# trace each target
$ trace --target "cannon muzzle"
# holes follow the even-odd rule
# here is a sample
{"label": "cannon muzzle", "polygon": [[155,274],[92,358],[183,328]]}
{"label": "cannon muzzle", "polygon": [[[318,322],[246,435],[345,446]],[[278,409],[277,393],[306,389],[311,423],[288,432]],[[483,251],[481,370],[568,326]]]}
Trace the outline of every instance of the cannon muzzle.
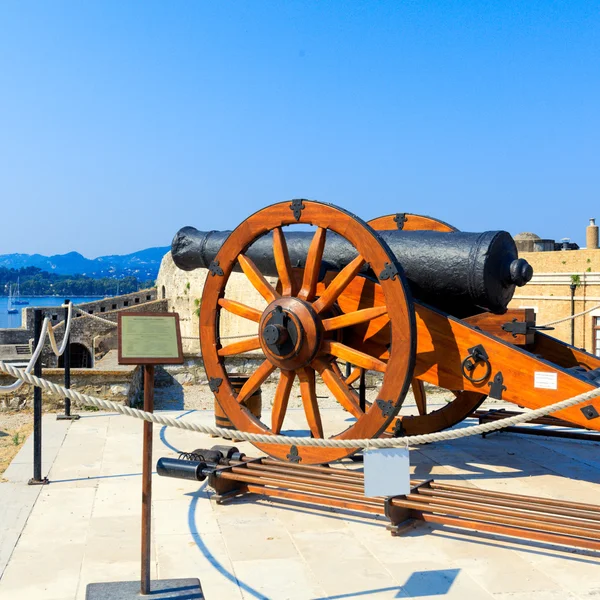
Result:
{"label": "cannon muzzle", "polygon": [[[517,286],[524,286],[533,276],[533,268],[523,259],[519,259],[516,246],[510,234],[504,231],[488,231],[483,233],[395,230],[378,232],[390,248],[403,269],[416,299],[461,318],[487,310],[499,314],[505,312]],[[172,257],[178,268],[189,270],[208,267],[231,232],[225,231],[202,232],[192,227],[184,227],[175,236],[172,243]],[[357,252],[347,240],[334,232],[328,231],[322,262],[322,276],[327,270],[339,271],[356,257]],[[278,276],[272,250],[273,246],[272,234],[267,234],[254,242],[245,253],[266,276]],[[292,266],[303,268],[313,233],[289,230],[285,235]],[[362,273],[369,276],[367,264]]]}

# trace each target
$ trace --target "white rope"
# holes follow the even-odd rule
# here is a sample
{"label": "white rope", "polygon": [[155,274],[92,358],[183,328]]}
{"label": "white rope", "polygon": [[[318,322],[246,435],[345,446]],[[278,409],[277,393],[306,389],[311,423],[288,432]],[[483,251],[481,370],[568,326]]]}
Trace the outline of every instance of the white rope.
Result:
{"label": "white rope", "polygon": [[[66,349],[69,337],[72,319],[72,311],[73,305],[69,302],[68,309],[67,322],[64,336],[60,348],[58,348],[54,334],[54,329],[50,321],[49,317],[45,317],[43,322],[41,331],[37,346],[33,351],[30,360],[25,369],[25,373],[31,373],[41,353],[45,343],[46,336],[49,337],[51,346],[53,351],[56,356],[61,356]],[[0,386],[0,393],[8,393],[16,391],[21,388],[24,382],[22,379],[19,379],[12,384],[5,386]]]}
{"label": "white rope", "polygon": [[399,438],[351,439],[326,439],[250,433],[180,420],[159,414],[146,412],[96,397],[87,395],[65,388],[45,379],[39,378],[0,360],[0,371],[59,395],[82,403],[161,425],[232,439],[248,441],[256,443],[337,448],[382,448],[405,447],[408,440],[412,444],[420,444],[457,439],[474,435],[484,434],[529,421],[573,406],[600,396],[600,388],[595,389],[551,405],[500,420],[470,427]]}
{"label": "white rope", "polygon": [[[238,339],[256,337],[258,334],[258,332],[251,334],[238,335],[228,336],[219,336],[220,341],[221,340],[234,339]],[[199,336],[181,336],[183,340],[184,339],[190,339],[199,341]]]}
{"label": "white rope", "polygon": [[579,313],[563,318],[540,325],[540,327],[545,327],[558,324],[567,321],[577,318],[595,310],[600,308],[600,304],[599,304]]}
{"label": "white rope", "polygon": [[77,312],[84,316],[112,326],[113,327],[117,327],[117,323],[108,319],[103,318],[96,316],[98,315],[91,314],[77,307],[74,307]]}

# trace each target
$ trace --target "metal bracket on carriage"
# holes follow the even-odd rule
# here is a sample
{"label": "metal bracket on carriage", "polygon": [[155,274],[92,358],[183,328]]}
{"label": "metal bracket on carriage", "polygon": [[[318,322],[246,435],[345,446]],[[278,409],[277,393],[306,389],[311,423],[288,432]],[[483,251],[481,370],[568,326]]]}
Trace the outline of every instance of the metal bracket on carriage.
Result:
{"label": "metal bracket on carriage", "polygon": [[290,462],[298,464],[301,460],[301,458],[299,454],[297,446],[293,445],[294,446],[291,446],[290,452],[286,457]]}
{"label": "metal bracket on carriage", "polygon": [[[461,368],[464,377],[474,384],[481,383],[489,378],[491,371],[491,366],[488,355],[483,345],[480,344],[468,349],[468,356],[462,361]],[[484,375],[478,378],[474,378],[472,374],[478,363],[485,364],[486,368]]]}
{"label": "metal bracket on carriage", "polygon": [[492,382],[488,382],[488,386],[490,387],[490,391],[488,395],[491,398],[502,400],[502,393],[507,390],[507,386],[503,385],[504,381],[502,372],[498,371],[494,377]]}
{"label": "metal bracket on carriage", "polygon": [[223,381],[222,378],[210,378],[209,381],[209,388],[213,393],[217,393],[219,390],[219,388]]}
{"label": "metal bracket on carriage", "polygon": [[411,490],[409,495],[392,496],[384,499],[384,513],[390,522],[385,528],[390,531],[392,536],[398,536],[405,530],[410,527],[415,519],[418,519],[421,513],[413,509],[396,506],[391,502],[398,499],[407,500],[410,494],[416,494],[420,488],[430,488],[434,480],[432,479],[427,479],[411,487]]}
{"label": "metal bracket on carriage", "polygon": [[514,318],[513,320],[502,325],[502,330],[512,334],[514,338],[520,335],[526,335],[531,332],[540,331],[545,331],[554,330],[554,327],[544,326],[536,326],[535,322],[529,321],[521,322]]}
{"label": "metal bracket on carriage", "polygon": [[379,280],[389,280],[387,279],[395,280],[396,276],[398,276],[398,271],[395,265],[391,263],[386,262],[383,269],[379,275]]}
{"label": "metal bracket on carriage", "polygon": [[393,438],[394,437],[403,437],[405,434],[404,425],[403,427],[402,418],[397,418],[392,431]]}
{"label": "metal bracket on carriage", "polygon": [[376,403],[384,417],[388,417],[393,414],[395,409],[394,405],[392,401],[388,401],[377,399]]}
{"label": "metal bracket on carriage", "polygon": [[223,276],[224,274],[223,270],[222,269],[219,264],[219,260],[212,260],[209,266],[209,272],[211,276]]}
{"label": "metal bracket on carriage", "polygon": [[302,212],[303,209],[304,211],[305,206],[302,199],[296,199],[291,201],[290,208],[293,212],[294,216],[297,222],[299,220]]}
{"label": "metal bracket on carriage", "polygon": [[405,222],[408,220],[406,213],[397,213],[393,219],[396,224],[398,230],[402,230],[404,227]]}
{"label": "metal bracket on carriage", "polygon": [[588,420],[595,419],[593,418],[598,418],[600,415],[594,406],[591,404],[582,408],[581,407],[581,411]]}

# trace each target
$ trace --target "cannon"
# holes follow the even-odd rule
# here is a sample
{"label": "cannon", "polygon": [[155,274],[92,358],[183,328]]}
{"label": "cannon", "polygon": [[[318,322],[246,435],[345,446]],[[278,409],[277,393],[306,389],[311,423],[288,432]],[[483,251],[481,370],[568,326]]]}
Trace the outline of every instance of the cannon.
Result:
{"label": "cannon", "polygon": [[[373,438],[383,435],[402,436],[443,430],[468,417],[488,396],[535,409],[596,388],[600,359],[558,341],[536,328],[533,310],[507,308],[516,286],[524,285],[533,277],[530,265],[518,256],[514,242],[507,232],[465,233],[431,217],[398,213],[365,222],[339,207],[308,200],[294,200],[271,205],[253,214],[231,232],[200,232],[188,226],[178,231],[172,243],[172,259],[181,269],[208,269],[200,307],[200,343],[209,386],[222,410],[239,431],[281,434],[292,388],[297,378],[310,436],[325,437],[315,386],[318,376],[342,408],[350,414],[350,425],[330,437],[345,439]],[[282,444],[256,444],[261,450],[278,459],[309,464],[329,463],[353,454],[357,449],[298,447]],[[243,404],[277,370],[278,380],[269,425],[250,413]],[[242,272],[267,303],[263,310],[226,297],[226,284],[233,270]],[[231,386],[227,358],[251,351],[261,352],[265,357],[238,392]],[[600,430],[600,400],[594,399],[585,405],[556,412],[557,417],[581,427]],[[221,339],[219,324],[222,310],[256,324],[256,334],[228,344]],[[436,410],[428,410],[424,382],[452,391],[455,400]],[[354,387],[370,371],[382,378],[373,403],[366,402],[363,385]],[[399,415],[402,403],[411,384],[419,415]],[[342,362],[352,366],[350,373],[342,374]]]}

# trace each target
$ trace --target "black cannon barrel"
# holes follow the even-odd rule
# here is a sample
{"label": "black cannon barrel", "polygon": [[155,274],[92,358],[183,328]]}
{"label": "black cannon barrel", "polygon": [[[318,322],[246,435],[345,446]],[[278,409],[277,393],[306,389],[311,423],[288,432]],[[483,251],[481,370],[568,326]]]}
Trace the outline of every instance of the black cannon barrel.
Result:
{"label": "black cannon barrel", "polygon": [[[516,246],[510,234],[504,231],[488,231],[482,233],[392,230],[378,232],[388,245],[403,268],[414,296],[418,299],[459,317],[480,313],[483,308],[499,314],[505,312],[516,287],[525,285],[533,275],[532,267],[523,259],[519,259]],[[231,232],[227,231],[202,232],[192,227],[184,227],[175,236],[172,243],[172,256],[176,265],[184,271],[208,267]],[[341,236],[328,231],[323,256],[322,274],[328,270],[339,271],[358,255],[353,246]],[[254,242],[244,253],[255,262],[264,275],[278,276],[272,250],[272,234],[267,234]],[[304,267],[313,232],[289,231],[285,233],[292,267]]]}

